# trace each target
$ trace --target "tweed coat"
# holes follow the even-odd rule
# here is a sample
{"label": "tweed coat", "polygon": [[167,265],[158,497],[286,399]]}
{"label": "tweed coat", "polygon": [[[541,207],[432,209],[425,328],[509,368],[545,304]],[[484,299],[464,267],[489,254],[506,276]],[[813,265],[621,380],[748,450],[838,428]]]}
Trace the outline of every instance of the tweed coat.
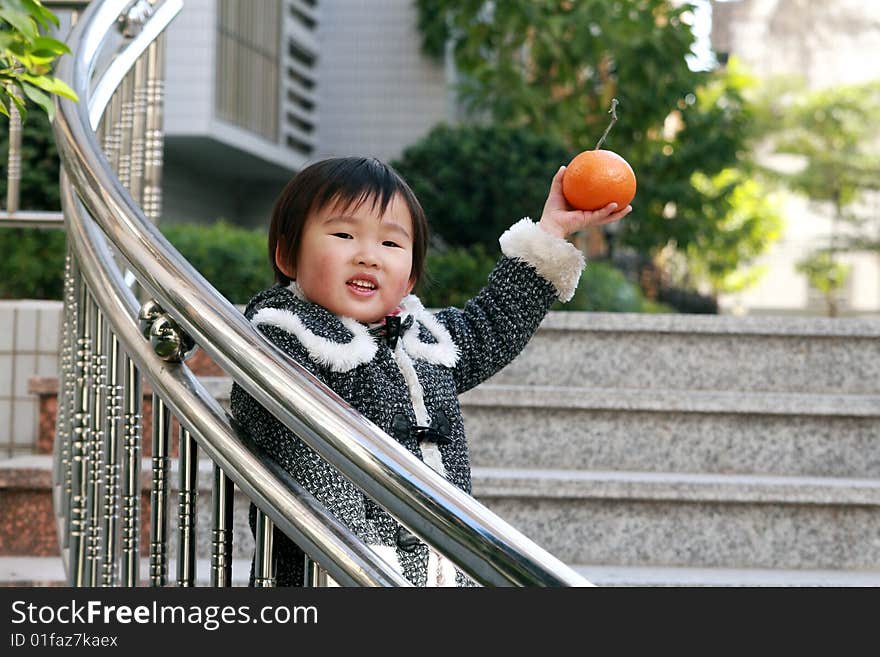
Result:
{"label": "tweed coat", "polygon": [[[524,347],[557,297],[566,302],[573,294],[585,262],[580,252],[565,240],[550,236],[527,217],[510,228],[500,239],[503,255],[489,276],[487,284],[463,309],[448,308],[431,314],[413,294],[401,300],[402,334],[393,349],[354,319],[337,316],[306,299],[295,283],[285,287],[277,285],[254,296],[244,313],[264,335],[404,447],[465,492],[471,493],[470,463],[458,395],[484,381],[513,360]],[[261,447],[348,527],[416,586],[469,585],[469,579],[411,534],[279,422],[236,383],[231,394],[232,413]],[[303,552],[277,529],[273,543],[278,586],[303,584]]]}

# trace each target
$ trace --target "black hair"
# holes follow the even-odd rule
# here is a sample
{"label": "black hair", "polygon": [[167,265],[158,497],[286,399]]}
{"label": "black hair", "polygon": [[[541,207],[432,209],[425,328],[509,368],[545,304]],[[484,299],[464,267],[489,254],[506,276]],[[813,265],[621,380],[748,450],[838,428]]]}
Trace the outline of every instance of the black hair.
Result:
{"label": "black hair", "polygon": [[426,216],[412,189],[392,167],[374,158],[346,157],[322,160],[303,169],[287,184],[277,199],[273,209],[268,239],[268,255],[278,283],[286,285],[292,281],[278,266],[275,254],[282,254],[284,264],[295,268],[301,235],[309,215],[331,204],[355,208],[368,201],[373,209],[383,215],[395,195],[400,194],[407,206],[411,216],[414,231],[411,277],[417,285],[424,273],[428,238],[428,229]]}

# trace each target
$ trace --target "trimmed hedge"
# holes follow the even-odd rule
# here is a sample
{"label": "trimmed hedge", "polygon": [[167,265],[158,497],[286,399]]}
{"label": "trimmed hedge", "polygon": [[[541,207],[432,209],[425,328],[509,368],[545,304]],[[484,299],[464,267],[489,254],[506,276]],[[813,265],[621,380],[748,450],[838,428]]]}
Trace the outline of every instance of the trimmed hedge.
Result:
{"label": "trimmed hedge", "polygon": [[0,259],[0,299],[22,299],[61,300],[63,291],[63,276],[66,251],[66,234],[62,229],[8,228],[0,227],[0,251],[3,255]]}
{"label": "trimmed hedge", "polygon": [[[223,220],[211,225],[175,224],[161,226],[162,232],[175,248],[223,295],[233,303],[244,304],[258,291],[272,285],[273,275],[268,262],[265,231],[242,229]],[[65,250],[64,231],[45,229],[0,229],[0,252],[10,255],[0,260],[0,298],[61,299]],[[427,276],[416,291],[426,307],[440,308],[449,306],[462,307],[484,284],[498,257],[478,244],[467,248],[430,249],[427,258]],[[553,309],[614,312],[675,312],[672,308],[647,300],[637,285],[628,280],[624,274],[606,262],[589,262],[574,298],[567,304],[555,304]]]}
{"label": "trimmed hedge", "polygon": [[222,220],[210,225],[188,224],[171,224],[161,226],[162,232],[172,244],[222,295],[234,304],[245,304],[256,292],[270,286],[274,280],[267,256],[267,239],[265,230],[251,230],[238,227]]}
{"label": "trimmed hedge", "polygon": [[[192,224],[172,224],[161,227],[162,232],[190,263],[230,301],[239,304],[246,303],[255,292],[271,285],[273,279],[266,255],[266,236],[263,230],[247,230],[222,221],[209,226]],[[65,231],[56,229],[0,228],[0,253],[5,254],[0,260],[0,299],[62,299],[63,273],[66,246]]]}
{"label": "trimmed hedge", "polygon": [[[416,290],[426,307],[440,308],[450,306],[461,307],[485,285],[487,278],[497,259],[496,255],[489,254],[481,244],[469,248],[459,247],[429,251],[427,262],[427,280]],[[652,313],[675,312],[674,308],[646,299],[639,286],[631,282],[623,273],[607,262],[595,261],[588,264],[582,276],[574,298],[566,304],[556,303],[551,309],[565,311],[628,312]]]}
{"label": "trimmed hedge", "polygon": [[672,313],[676,312],[673,308],[647,299],[639,286],[631,281],[619,270],[609,263],[602,261],[589,262],[581,277],[578,287],[572,300],[564,304],[558,302],[553,306],[553,310],[608,312],[659,313]]}

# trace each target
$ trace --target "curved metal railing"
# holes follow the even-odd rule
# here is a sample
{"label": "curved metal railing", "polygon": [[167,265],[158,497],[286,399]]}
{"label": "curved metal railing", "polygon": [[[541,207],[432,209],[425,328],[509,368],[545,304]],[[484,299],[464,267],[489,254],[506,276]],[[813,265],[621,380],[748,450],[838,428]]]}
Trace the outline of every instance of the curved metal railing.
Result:
{"label": "curved metal railing", "polygon": [[[211,585],[231,585],[233,484],[258,506],[255,580],[258,585],[272,585],[271,538],[275,524],[342,585],[407,585],[406,581],[274,464],[264,459],[181,361],[193,340],[260,403],[381,506],[479,582],[486,585],[590,585],[583,578],[421,462],[270,343],[177,252],[153,225],[160,207],[162,32],[182,6],[180,0],[153,3],[106,0],[92,3],[71,34],[72,55],[58,73],[78,94],[81,103],[60,100],[54,129],[63,165],[62,198],[69,239],[54,480],[59,531],[71,585],[136,585],[139,579],[141,489],[140,456],[143,428],[141,375],[153,390],[150,492],[149,584],[165,585],[170,564],[168,521],[171,417],[179,422],[177,545],[177,584],[194,585],[199,449],[214,463]],[[126,282],[134,280],[147,301],[139,304]]]}

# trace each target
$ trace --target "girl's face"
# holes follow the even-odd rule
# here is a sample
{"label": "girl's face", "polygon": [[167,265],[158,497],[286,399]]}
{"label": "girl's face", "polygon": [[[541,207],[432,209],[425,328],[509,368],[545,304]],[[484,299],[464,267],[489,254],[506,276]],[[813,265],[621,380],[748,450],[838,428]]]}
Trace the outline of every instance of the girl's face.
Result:
{"label": "girl's face", "polygon": [[411,277],[413,244],[413,225],[406,203],[399,195],[395,195],[382,215],[372,208],[369,199],[356,208],[340,208],[333,203],[309,215],[303,228],[295,266],[286,265],[276,252],[276,260],[282,272],[296,281],[307,298],[337,315],[349,317],[365,323],[377,322],[393,311],[415,285]]}

